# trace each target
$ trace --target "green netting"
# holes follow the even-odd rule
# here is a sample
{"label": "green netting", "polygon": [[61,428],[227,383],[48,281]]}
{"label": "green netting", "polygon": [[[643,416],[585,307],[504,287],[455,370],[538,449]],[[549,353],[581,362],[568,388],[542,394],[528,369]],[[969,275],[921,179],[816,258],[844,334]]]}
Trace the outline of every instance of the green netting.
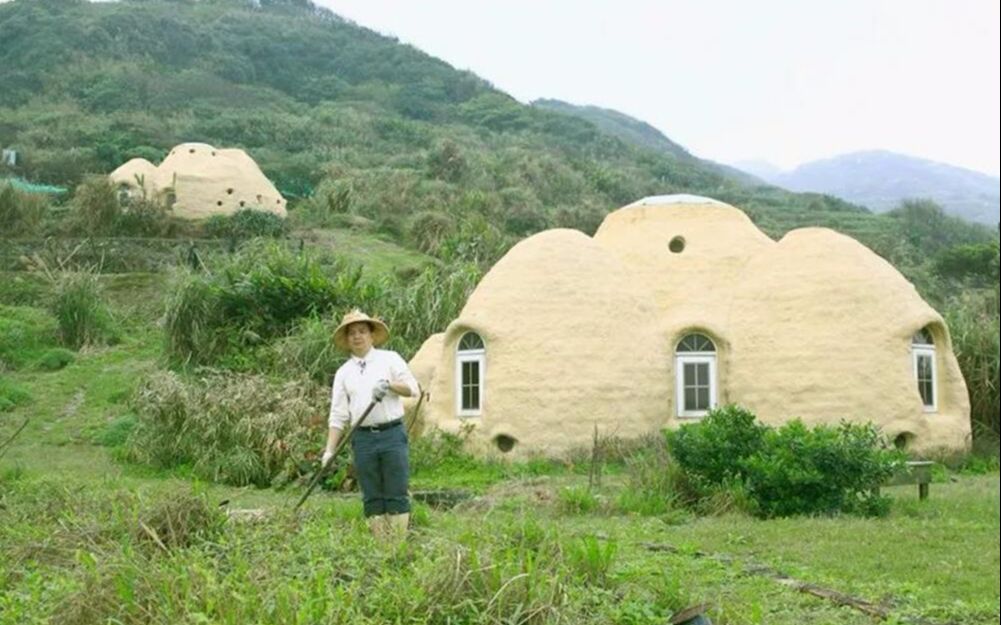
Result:
{"label": "green netting", "polygon": [[63,194],[68,192],[67,188],[58,186],[32,183],[16,177],[14,178],[0,179],[0,184],[5,183],[10,183],[16,190],[27,193],[50,194]]}

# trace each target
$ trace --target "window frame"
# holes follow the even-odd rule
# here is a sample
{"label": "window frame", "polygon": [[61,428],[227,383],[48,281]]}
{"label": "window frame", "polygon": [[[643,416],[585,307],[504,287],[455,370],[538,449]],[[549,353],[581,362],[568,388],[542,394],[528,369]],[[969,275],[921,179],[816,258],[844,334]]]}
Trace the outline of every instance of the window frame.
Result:
{"label": "window frame", "polygon": [[[485,396],[485,344],[480,334],[472,331],[467,331],[462,334],[456,344],[455,359],[455,382],[454,386],[456,415],[460,417],[478,417],[482,415]],[[463,366],[467,363],[477,363],[479,375],[477,384],[478,394],[478,408],[463,408],[463,391],[464,387]],[[468,334],[476,334],[479,338],[484,347],[473,349],[459,349],[459,345]]]}
{"label": "window frame", "polygon": [[[922,344],[912,343],[911,347],[912,357],[912,370],[917,392],[922,404],[924,413],[934,413],[938,412],[938,393],[937,382],[938,380],[936,350],[934,344]],[[926,403],[924,396],[921,393],[921,386],[922,382],[919,376],[920,368],[919,362],[921,358],[927,358],[930,363],[931,380],[930,378],[932,400],[930,404]]]}
{"label": "window frame", "polygon": [[[717,384],[717,353],[713,352],[676,352],[675,359],[676,417],[681,418],[693,419],[702,418],[718,405]],[[684,366],[687,364],[707,364],[709,372],[709,407],[705,410],[687,410],[685,402]]]}

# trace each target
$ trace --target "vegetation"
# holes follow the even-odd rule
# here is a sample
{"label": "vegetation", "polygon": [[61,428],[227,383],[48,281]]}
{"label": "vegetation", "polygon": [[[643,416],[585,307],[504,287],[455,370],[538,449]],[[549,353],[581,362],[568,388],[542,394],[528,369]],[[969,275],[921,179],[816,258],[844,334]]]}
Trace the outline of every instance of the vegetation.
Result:
{"label": "vegetation", "polygon": [[[687,154],[650,129],[597,110],[612,127],[558,110],[523,106],[479,79],[299,0],[127,0],[117,3],[18,0],[0,4],[0,133],[23,159],[8,175],[77,187],[71,199],[49,201],[0,183],[1,262],[0,309],[0,539],[0,623],[375,622],[663,623],[680,607],[707,600],[716,623],[869,623],[870,617],[795,592],[753,572],[776,570],[891,606],[892,619],[993,624],[998,620],[998,264],[996,232],[946,217],[933,203],[910,203],[878,217],[834,198],[762,187]],[[608,211],[643,196],[671,192],[701,193],[737,204],[773,238],[798,226],[823,225],[852,235],[895,264],[946,317],[971,394],[979,453],[954,459],[959,474],[941,470],[930,501],[918,503],[911,488],[885,489],[894,505],[868,494],[885,473],[888,458],[869,427],[765,429],[738,408],[725,409],[696,427],[637,441],[600,441],[597,467],[590,449],[562,461],[484,462],[464,449],[462,436],[426,431],[411,447],[414,491],[464,493],[472,498],[449,511],[416,504],[410,543],[396,550],[372,543],[355,500],[319,492],[300,515],[290,511],[297,492],[278,489],[311,472],[322,443],[328,378],[345,357],[331,348],[331,332],[345,308],[358,305],[390,321],[393,348],[408,357],[456,317],[485,270],[520,238],[547,227],[573,227],[592,233]],[[176,224],[149,198],[122,198],[102,175],[134,156],[159,161],[174,144],[191,138],[247,149],[291,202],[288,221],[248,211],[195,226]],[[921,535],[921,549],[900,548]]]}
{"label": "vegetation", "polygon": [[888,511],[888,500],[878,494],[879,486],[890,478],[904,457],[900,452],[890,449],[874,426],[844,423],[837,427],[819,425],[808,429],[800,420],[793,420],[778,428],[757,424],[753,414],[737,406],[729,406],[712,411],[699,423],[687,424],[667,433],[670,451],[681,468],[680,480],[688,498],[695,504],[732,488],[753,503],[753,511],[765,517],[842,512],[882,515]]}

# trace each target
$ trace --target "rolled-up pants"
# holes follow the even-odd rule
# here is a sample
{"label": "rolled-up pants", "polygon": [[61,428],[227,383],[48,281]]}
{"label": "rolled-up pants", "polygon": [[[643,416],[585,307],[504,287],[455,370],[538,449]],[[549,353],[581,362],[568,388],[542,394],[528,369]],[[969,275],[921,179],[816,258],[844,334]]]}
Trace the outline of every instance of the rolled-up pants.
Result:
{"label": "rolled-up pants", "polygon": [[353,434],[352,441],[356,474],[362,491],[365,517],[386,514],[399,514],[411,512],[408,494],[409,470],[408,443],[405,427],[399,425],[384,430],[374,431],[360,429]]}

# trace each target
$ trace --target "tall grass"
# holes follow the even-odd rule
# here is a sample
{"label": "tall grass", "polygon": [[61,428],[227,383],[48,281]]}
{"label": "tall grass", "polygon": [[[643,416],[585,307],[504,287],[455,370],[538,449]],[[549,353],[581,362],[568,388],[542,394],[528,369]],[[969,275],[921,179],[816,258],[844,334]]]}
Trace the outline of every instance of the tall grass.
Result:
{"label": "tall grass", "polygon": [[11,237],[31,235],[37,232],[48,209],[46,200],[39,196],[26,193],[14,189],[13,185],[4,182],[0,184],[0,237]]}
{"label": "tall grass", "polygon": [[999,426],[999,387],[999,351],[999,303],[998,288],[991,291],[983,291],[976,293],[967,293],[949,302],[945,312],[945,316],[950,329],[954,350],[967,385],[971,406],[971,417],[975,450],[998,454],[998,443],[1001,433]]}
{"label": "tall grass", "polygon": [[308,253],[295,252],[279,245],[250,245],[209,273],[179,273],[169,296],[164,322],[166,355],[173,365],[212,365],[245,370],[269,370],[277,365],[280,372],[298,371],[319,381],[325,380],[343,359],[330,345],[330,335],[342,313],[356,306],[389,322],[392,337],[388,347],[409,359],[429,335],[443,330],[458,314],[482,274],[474,264],[460,264],[454,268],[429,267],[413,279],[363,276],[362,268],[338,258],[320,259]]}
{"label": "tall grass", "polygon": [[162,372],[149,377],[136,391],[131,402],[138,421],[127,441],[124,455],[127,459],[163,468],[188,466],[201,478],[237,485],[284,483],[313,468],[306,459],[315,453],[325,427],[323,418],[325,390],[300,382],[276,383],[259,376],[223,374],[187,381],[170,372]]}
{"label": "tall grass", "polygon": [[50,310],[57,321],[60,341],[66,346],[77,349],[85,345],[106,344],[118,341],[118,333],[110,309],[105,300],[97,274],[91,270],[90,271],[66,272],[55,275],[53,295],[50,305]]}

